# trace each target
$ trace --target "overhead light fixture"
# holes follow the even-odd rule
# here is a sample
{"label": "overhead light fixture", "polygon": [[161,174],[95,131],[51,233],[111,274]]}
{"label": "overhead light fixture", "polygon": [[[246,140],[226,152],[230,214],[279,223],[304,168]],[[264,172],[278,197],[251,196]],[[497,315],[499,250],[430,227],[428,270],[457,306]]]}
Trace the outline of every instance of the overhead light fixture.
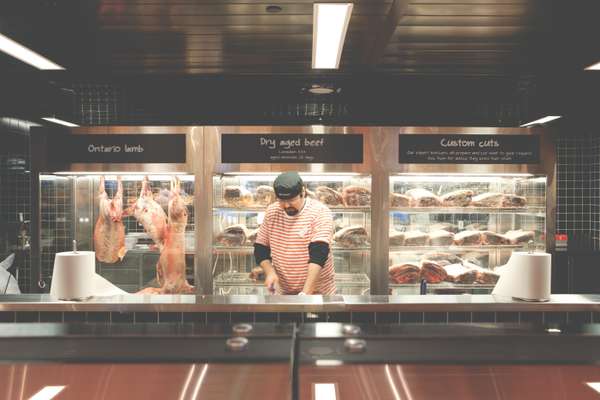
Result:
{"label": "overhead light fixture", "polygon": [[600,70],[600,61],[596,63],[585,68],[585,70]]}
{"label": "overhead light fixture", "polygon": [[521,127],[527,127],[533,125],[539,124],[543,124],[560,118],[563,116],[548,116],[523,124],[519,126]]}
{"label": "overhead light fixture", "polygon": [[66,386],[46,386],[43,388],[31,397],[30,396],[29,400],[48,400],[52,399],[57,396],[60,392],[64,390]]}
{"label": "overhead light fixture", "polygon": [[66,121],[52,117],[42,117],[42,119],[50,122],[62,125],[69,127],[78,127],[79,125]]}
{"label": "overhead light fixture", "polygon": [[353,3],[315,3],[313,7],[313,37],[312,68],[319,69],[338,69],[347,30],[353,7]]}
{"label": "overhead light fixture", "polygon": [[51,61],[35,52],[11,39],[4,35],[0,34],[0,51],[4,52],[9,55],[18,59],[32,66],[41,70],[64,70],[65,68]]}

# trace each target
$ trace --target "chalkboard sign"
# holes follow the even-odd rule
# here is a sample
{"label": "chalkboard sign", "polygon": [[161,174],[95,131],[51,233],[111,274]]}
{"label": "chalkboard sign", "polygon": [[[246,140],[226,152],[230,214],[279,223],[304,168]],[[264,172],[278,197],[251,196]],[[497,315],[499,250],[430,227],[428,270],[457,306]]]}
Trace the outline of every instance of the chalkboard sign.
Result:
{"label": "chalkboard sign", "polygon": [[222,134],[221,139],[221,155],[222,163],[363,163],[363,136],[359,134],[344,135],[340,134],[257,134]]}
{"label": "chalkboard sign", "polygon": [[539,151],[540,145],[539,136],[531,135],[459,135],[455,134],[441,135],[421,135],[399,134],[399,163],[428,163],[435,164],[439,163],[458,164],[534,164],[539,163]]}
{"label": "chalkboard sign", "polygon": [[186,139],[185,134],[74,134],[72,135],[58,135],[48,137],[49,161],[57,163],[186,163]]}

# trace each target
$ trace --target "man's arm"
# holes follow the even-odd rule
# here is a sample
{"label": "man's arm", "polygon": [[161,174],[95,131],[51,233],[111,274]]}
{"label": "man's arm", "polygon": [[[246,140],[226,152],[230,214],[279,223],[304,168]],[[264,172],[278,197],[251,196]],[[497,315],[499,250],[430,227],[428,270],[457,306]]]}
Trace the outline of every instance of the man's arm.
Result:
{"label": "man's arm", "polygon": [[329,254],[329,244],[324,242],[313,242],[309,244],[309,255],[308,274],[302,291],[306,294],[312,294],[315,292],[319,275],[323,266],[324,266]]}
{"label": "man's arm", "polygon": [[278,284],[278,278],[274,269],[271,262],[271,252],[270,247],[264,245],[259,243],[254,243],[254,254],[256,262],[263,270],[265,274],[265,286],[267,286],[271,292],[274,292],[276,287]]}

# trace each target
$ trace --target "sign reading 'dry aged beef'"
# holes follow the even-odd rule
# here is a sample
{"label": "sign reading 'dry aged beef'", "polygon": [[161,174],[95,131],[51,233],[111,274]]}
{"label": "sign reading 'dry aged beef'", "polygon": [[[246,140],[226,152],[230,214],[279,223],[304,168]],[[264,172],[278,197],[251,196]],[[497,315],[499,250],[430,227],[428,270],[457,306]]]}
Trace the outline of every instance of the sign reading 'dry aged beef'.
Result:
{"label": "sign reading 'dry aged beef'", "polygon": [[234,134],[222,134],[221,139],[221,155],[222,163],[363,163],[363,134],[357,134]]}
{"label": "sign reading 'dry aged beef'", "polygon": [[186,139],[185,134],[74,134],[72,135],[59,135],[48,138],[49,159],[56,162],[77,163],[186,163]]}
{"label": "sign reading 'dry aged beef'", "polygon": [[399,134],[399,163],[430,163],[435,164],[439,163],[458,164],[532,164],[539,163],[539,151],[540,145],[539,136],[533,135],[469,135],[447,134],[425,135]]}

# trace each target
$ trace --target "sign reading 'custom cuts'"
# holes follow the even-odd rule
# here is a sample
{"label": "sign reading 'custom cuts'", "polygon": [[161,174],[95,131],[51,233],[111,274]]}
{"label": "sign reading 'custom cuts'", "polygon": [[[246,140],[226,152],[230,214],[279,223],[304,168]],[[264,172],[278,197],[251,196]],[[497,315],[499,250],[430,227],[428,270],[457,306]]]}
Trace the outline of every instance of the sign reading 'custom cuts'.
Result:
{"label": "sign reading 'custom cuts'", "polygon": [[540,145],[539,136],[531,135],[458,135],[454,134],[442,135],[422,135],[400,134],[399,139],[399,163],[416,163],[497,164],[532,164],[539,163],[539,149]]}
{"label": "sign reading 'custom cuts'", "polygon": [[325,134],[222,134],[221,139],[221,158],[223,163],[363,163],[363,136],[359,134]]}
{"label": "sign reading 'custom cuts'", "polygon": [[48,139],[49,157],[51,161],[73,163],[186,163],[186,139],[185,134],[77,134],[75,135],[58,135]]}

